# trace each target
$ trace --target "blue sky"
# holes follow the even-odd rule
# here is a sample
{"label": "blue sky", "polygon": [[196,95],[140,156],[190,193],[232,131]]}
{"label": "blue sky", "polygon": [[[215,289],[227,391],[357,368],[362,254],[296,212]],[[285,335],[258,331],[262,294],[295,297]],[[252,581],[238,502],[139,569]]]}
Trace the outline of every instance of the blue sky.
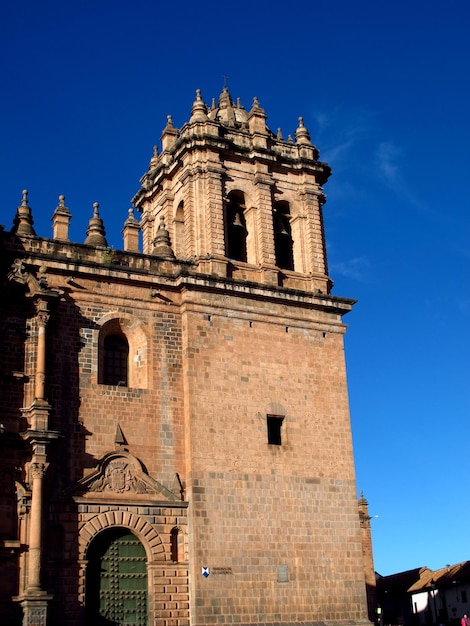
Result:
{"label": "blue sky", "polygon": [[301,114],[321,155],[334,169],[325,189],[328,199],[325,210],[329,263],[335,294],[359,300],[347,318],[346,348],[358,489],[368,498],[372,519],[375,568],[384,575],[426,565],[433,568],[470,559],[469,521],[470,390],[469,375],[470,314],[469,121],[470,4],[466,0],[373,2],[369,0],[277,3],[260,0],[255,3],[192,2],[166,3],[138,0],[82,0],[78,3],[26,0],[18,4],[4,3],[0,28],[1,117],[0,178],[0,220],[9,230],[24,188],[28,189],[37,234],[51,237],[51,216],[62,193],[73,215],[71,239],[83,243],[94,201],[99,202],[110,245],[122,249],[121,228],[169,113],[178,127],[188,120],[197,87],[208,103],[221,92],[224,74],[231,94],[249,108],[255,95],[265,109],[271,129],[293,134]]}

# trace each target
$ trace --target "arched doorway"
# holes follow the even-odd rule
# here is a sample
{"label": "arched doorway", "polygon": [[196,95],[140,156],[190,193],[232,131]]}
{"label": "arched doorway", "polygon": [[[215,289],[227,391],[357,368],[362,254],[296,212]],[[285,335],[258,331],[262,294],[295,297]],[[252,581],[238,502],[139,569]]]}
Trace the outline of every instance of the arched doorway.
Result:
{"label": "arched doorway", "polygon": [[136,536],[125,528],[113,528],[100,533],[92,542],[88,550],[88,563],[86,573],[86,626],[148,626],[147,596],[148,582],[145,549]]}

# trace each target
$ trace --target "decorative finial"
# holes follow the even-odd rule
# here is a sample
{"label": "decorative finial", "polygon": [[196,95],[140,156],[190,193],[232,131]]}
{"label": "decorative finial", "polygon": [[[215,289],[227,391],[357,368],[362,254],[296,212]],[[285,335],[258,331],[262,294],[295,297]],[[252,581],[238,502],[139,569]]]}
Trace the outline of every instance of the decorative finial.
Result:
{"label": "decorative finial", "polygon": [[167,123],[163,131],[161,139],[162,141],[162,149],[163,153],[168,152],[174,145],[177,139],[179,130],[173,125],[172,115],[167,115]]}
{"label": "decorative finial", "polygon": [[219,100],[219,108],[223,108],[232,107],[233,103],[230,94],[226,85],[224,85],[222,92],[220,95]]}
{"label": "decorative finial", "polygon": [[170,134],[174,135],[178,133],[178,132],[177,128],[173,125],[173,121],[172,116],[170,113],[168,116],[167,114],[167,123],[163,131],[163,134]]}
{"label": "decorative finial", "polygon": [[56,208],[54,214],[58,213],[63,214],[70,215],[70,211],[69,210],[65,205],[65,196],[63,195],[59,195],[59,203]]}
{"label": "decorative finial", "polygon": [[84,243],[87,245],[96,246],[102,246],[107,247],[107,242],[105,236],[105,230],[103,222],[99,215],[99,203],[95,202],[93,205],[93,216],[89,222],[89,226],[86,232],[87,236]]}
{"label": "decorative finial", "polygon": [[166,229],[163,215],[161,215],[159,224],[156,235],[153,241],[153,246],[152,255],[160,257],[166,259],[174,259],[175,257],[174,253],[171,247],[170,239],[168,231]]}
{"label": "decorative finial", "polygon": [[138,221],[134,216],[133,208],[128,208],[128,216],[125,222],[123,227],[122,232],[124,239],[124,251],[139,252],[139,239],[140,225]]}
{"label": "decorative finial", "polygon": [[153,154],[150,160],[149,165],[149,170],[155,168],[158,163],[158,147],[155,145],[154,144],[153,150]]}
{"label": "decorative finial", "polygon": [[12,232],[18,235],[36,235],[33,225],[33,221],[31,209],[28,204],[28,190],[23,190],[22,195],[22,200],[21,204],[17,209],[17,213],[15,217]]}
{"label": "decorative finial", "polygon": [[69,241],[69,227],[72,217],[70,211],[65,205],[65,195],[59,195],[59,202],[52,217],[53,233],[53,238],[58,240]]}
{"label": "decorative finial", "polygon": [[128,209],[128,216],[124,224],[124,226],[129,226],[127,225],[136,226],[140,228],[138,220],[135,218],[133,209],[132,207]]}
{"label": "decorative finial", "polygon": [[197,121],[203,121],[207,119],[207,108],[201,97],[201,90],[197,88],[196,93],[196,99],[193,104],[192,109],[192,114],[190,120],[191,123]]}
{"label": "decorative finial", "polygon": [[283,137],[281,128],[278,128],[277,133],[277,139],[281,141],[283,141]]}
{"label": "decorative finial", "polygon": [[237,97],[237,103],[236,105],[237,109],[244,110],[244,107],[242,103],[241,102],[241,98],[239,97]]}
{"label": "decorative finial", "polygon": [[303,122],[303,117],[298,117],[299,125],[295,133],[297,144],[312,145],[310,140],[310,136],[308,131]]}
{"label": "decorative finial", "polygon": [[255,114],[259,116],[264,116],[265,118],[265,113],[261,106],[260,105],[258,97],[255,96],[253,99],[252,110],[251,108],[250,114]]}

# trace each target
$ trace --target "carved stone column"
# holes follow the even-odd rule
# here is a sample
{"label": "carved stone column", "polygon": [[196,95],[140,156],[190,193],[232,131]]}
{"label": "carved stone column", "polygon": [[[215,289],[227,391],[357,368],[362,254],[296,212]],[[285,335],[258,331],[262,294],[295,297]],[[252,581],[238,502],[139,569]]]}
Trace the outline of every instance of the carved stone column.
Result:
{"label": "carved stone column", "polygon": [[300,267],[302,272],[315,274],[315,276],[327,278],[325,246],[323,235],[323,228],[321,204],[324,200],[323,195],[316,189],[305,184],[299,193],[303,206],[303,210],[302,214],[305,218],[298,220],[292,220],[293,236],[295,240],[304,242],[303,249],[298,249],[294,244],[294,251],[296,267]]}
{"label": "carved stone column", "polygon": [[46,330],[49,317],[49,305],[50,295],[42,289],[34,295],[37,314],[36,320],[37,328],[36,361],[34,400],[31,406],[24,408],[22,412],[31,427],[22,434],[23,439],[29,442],[32,454],[29,469],[29,481],[31,496],[27,541],[28,545],[26,585],[18,598],[23,610],[23,626],[46,626],[48,604],[52,598],[42,587],[42,580],[44,505],[44,478],[48,466],[47,457],[47,447],[50,442],[58,438],[59,433],[49,430],[49,416],[51,408],[46,399]]}
{"label": "carved stone column", "polygon": [[[45,401],[45,389],[46,367],[46,328],[49,316],[48,304],[46,300],[40,299],[36,300],[38,330],[37,345],[36,372],[35,379],[35,399],[41,401]],[[37,427],[33,424],[33,428]]]}
{"label": "carved stone column", "polygon": [[[43,490],[45,473],[48,466],[46,459],[47,444],[59,436],[57,432],[38,430],[29,430],[23,434],[23,438],[31,443],[32,451],[32,458],[29,470],[29,481],[31,492],[31,501],[30,505],[26,587],[18,599],[23,609],[23,626],[47,626],[47,610],[48,604],[52,598],[42,587],[43,534],[44,512],[44,503]],[[50,407],[44,401],[43,405],[34,405],[23,412],[32,414],[31,421],[38,423],[46,422]]]}
{"label": "carved stone column", "polygon": [[256,164],[254,175],[254,181],[256,188],[256,202],[258,207],[255,213],[256,217],[256,228],[257,240],[256,245],[258,257],[256,260],[261,269],[262,275],[261,282],[267,285],[277,286],[278,282],[279,271],[276,265],[274,242],[273,220],[272,207],[272,196],[273,180],[271,174],[267,171],[267,167]]}
{"label": "carved stone column", "polygon": [[42,520],[43,482],[47,465],[43,460],[45,457],[45,445],[36,444],[36,448],[34,458],[35,459],[30,468],[31,476],[30,480],[32,496],[30,514],[29,560],[28,567],[28,578],[27,591],[35,593],[41,590],[41,575],[42,529]]}

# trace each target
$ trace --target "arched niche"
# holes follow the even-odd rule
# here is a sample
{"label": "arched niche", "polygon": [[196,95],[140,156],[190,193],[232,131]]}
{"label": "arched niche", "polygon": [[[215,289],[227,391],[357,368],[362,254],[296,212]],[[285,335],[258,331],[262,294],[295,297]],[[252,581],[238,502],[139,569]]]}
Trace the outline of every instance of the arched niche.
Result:
{"label": "arched niche", "polygon": [[118,312],[109,314],[99,322],[99,328],[97,332],[98,362],[97,383],[102,384],[118,385],[126,387],[145,389],[149,388],[149,342],[142,321],[135,317],[125,316]]}

